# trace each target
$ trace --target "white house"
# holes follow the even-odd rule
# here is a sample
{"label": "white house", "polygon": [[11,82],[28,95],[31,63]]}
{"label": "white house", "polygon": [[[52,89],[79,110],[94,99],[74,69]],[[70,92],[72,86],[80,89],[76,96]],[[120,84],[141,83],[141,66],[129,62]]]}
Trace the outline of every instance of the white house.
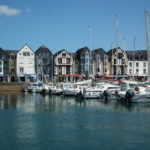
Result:
{"label": "white house", "polygon": [[34,53],[28,45],[25,45],[17,54],[17,75],[21,82],[22,81],[30,81],[28,80],[32,81],[36,76],[35,75],[35,55]]}
{"label": "white house", "polygon": [[128,59],[128,75],[129,75],[133,77],[140,79],[141,77],[141,79],[144,78],[148,78],[148,66],[147,51],[145,50],[138,50],[134,51],[127,51]]}
{"label": "white house", "polygon": [[0,75],[3,75],[3,60],[0,60]]}

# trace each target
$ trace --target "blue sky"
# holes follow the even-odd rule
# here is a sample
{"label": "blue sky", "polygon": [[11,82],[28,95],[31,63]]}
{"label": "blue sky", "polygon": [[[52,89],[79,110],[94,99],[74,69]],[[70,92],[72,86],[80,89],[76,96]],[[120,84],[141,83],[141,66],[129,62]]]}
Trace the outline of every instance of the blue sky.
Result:
{"label": "blue sky", "polygon": [[46,46],[54,53],[62,49],[65,49],[69,52],[74,52],[78,49],[82,47],[86,46],[90,47],[89,40],[89,24],[91,27],[91,37],[92,49],[102,48],[107,51],[111,48],[113,42],[113,47],[117,46],[116,45],[116,41],[115,26],[116,21],[115,16],[118,15],[119,29],[120,34],[119,41],[125,41],[119,46],[128,50],[134,50],[134,37],[136,37],[135,44],[135,48],[139,50],[146,49],[146,41],[145,18],[144,14],[145,8],[150,14],[150,0],[0,0],[0,46],[4,49],[15,49],[20,50],[26,43],[30,46],[33,51],[35,51],[42,45]]}

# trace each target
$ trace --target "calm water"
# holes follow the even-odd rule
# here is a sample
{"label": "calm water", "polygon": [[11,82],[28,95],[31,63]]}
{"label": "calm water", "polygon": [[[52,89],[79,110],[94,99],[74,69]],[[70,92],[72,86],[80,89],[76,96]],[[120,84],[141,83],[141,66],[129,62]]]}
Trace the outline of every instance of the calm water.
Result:
{"label": "calm water", "polygon": [[0,93],[0,150],[142,150],[150,150],[150,104],[143,104],[125,105],[112,101],[107,103],[96,100],[92,100],[78,101],[74,98],[59,96],[50,96],[48,95],[44,96],[40,94],[20,93]]}

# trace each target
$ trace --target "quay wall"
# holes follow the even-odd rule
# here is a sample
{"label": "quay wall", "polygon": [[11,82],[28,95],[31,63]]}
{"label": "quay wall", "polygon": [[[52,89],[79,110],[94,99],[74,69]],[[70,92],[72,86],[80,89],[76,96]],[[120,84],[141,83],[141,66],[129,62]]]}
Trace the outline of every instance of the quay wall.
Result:
{"label": "quay wall", "polygon": [[10,91],[22,91],[22,87],[27,84],[25,83],[21,83],[15,82],[17,83],[0,83],[0,92],[3,91],[5,92]]}

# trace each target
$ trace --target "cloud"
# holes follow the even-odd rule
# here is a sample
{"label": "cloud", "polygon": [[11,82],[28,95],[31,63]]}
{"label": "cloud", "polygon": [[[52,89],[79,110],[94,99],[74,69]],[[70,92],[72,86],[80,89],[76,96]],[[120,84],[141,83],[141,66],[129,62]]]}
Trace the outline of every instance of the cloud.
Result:
{"label": "cloud", "polygon": [[0,5],[0,15],[12,16],[17,15],[21,13],[21,10],[12,8],[8,7],[10,6],[4,5]]}

